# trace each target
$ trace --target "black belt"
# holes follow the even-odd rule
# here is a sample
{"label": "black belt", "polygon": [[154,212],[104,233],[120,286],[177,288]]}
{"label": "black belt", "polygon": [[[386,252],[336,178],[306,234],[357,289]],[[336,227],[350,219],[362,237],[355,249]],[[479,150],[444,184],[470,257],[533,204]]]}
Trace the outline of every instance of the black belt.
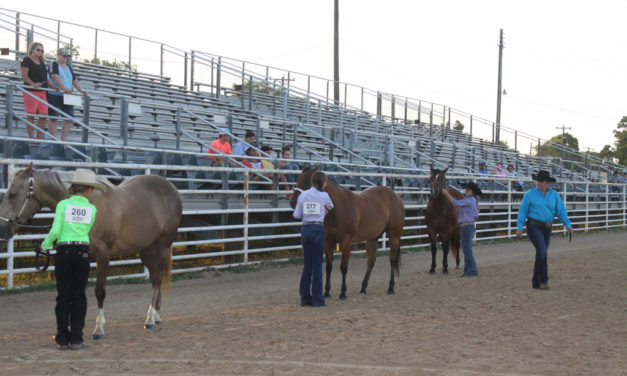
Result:
{"label": "black belt", "polygon": [[64,242],[58,242],[57,245],[60,246],[66,246],[70,245],[70,246],[74,245],[74,246],[78,245],[83,246],[89,246],[90,243],[89,242],[81,241],[66,241]]}
{"label": "black belt", "polygon": [[546,222],[540,221],[530,217],[528,217],[528,221],[545,226],[545,227],[550,228],[552,227],[552,222]]}
{"label": "black belt", "polygon": [[303,225],[322,225],[325,223],[321,222],[304,222]]}

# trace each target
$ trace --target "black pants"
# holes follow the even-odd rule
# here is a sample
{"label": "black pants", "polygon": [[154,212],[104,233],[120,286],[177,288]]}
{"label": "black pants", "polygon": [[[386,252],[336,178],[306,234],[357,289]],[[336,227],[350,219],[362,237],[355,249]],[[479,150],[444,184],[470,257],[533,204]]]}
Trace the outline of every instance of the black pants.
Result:
{"label": "black pants", "polygon": [[55,261],[55,271],[58,295],[56,299],[57,303],[55,309],[57,324],[57,334],[55,339],[58,344],[80,343],[84,340],[82,334],[84,326],[87,307],[87,302],[85,291],[90,268],[89,261],[89,246],[85,245],[63,245],[57,247],[57,253]]}

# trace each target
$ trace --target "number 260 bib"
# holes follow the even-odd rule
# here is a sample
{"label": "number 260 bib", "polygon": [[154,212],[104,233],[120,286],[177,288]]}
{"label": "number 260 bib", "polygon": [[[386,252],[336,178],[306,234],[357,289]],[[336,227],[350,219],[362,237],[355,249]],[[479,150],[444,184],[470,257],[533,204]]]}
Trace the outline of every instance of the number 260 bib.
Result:
{"label": "number 260 bib", "polygon": [[91,223],[92,213],[92,208],[88,207],[68,205],[65,211],[65,222],[70,223],[78,223],[87,224]]}

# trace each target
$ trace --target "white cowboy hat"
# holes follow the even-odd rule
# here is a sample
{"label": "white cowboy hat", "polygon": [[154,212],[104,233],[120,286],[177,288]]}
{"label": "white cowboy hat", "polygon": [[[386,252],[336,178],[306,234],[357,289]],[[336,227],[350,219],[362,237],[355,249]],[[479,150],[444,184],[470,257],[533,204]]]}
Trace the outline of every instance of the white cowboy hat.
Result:
{"label": "white cowboy hat", "polygon": [[65,181],[70,184],[83,185],[101,189],[105,188],[102,184],[97,182],[96,175],[93,171],[86,169],[77,169],[74,174],[73,180]]}

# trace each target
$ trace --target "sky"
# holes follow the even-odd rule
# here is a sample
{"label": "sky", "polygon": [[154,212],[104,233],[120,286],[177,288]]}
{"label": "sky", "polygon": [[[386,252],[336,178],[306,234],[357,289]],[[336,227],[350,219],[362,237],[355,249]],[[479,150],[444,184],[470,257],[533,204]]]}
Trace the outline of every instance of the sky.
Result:
{"label": "sky", "polygon": [[[623,116],[627,116],[627,37],[627,1],[563,1],[559,0],[499,1],[468,0],[406,1],[340,0],[340,80],[371,89],[442,104],[495,122],[496,111],[499,28],[504,30],[503,71],[503,87],[508,93],[502,97],[501,124],[544,139],[562,133],[561,127],[579,139],[580,150],[597,150],[614,142],[613,131]],[[162,42],[186,50],[192,49],[327,78],[333,79],[333,0],[284,0],[126,1],[114,0],[94,2],[63,0],[64,7],[57,7],[58,2],[32,0],[27,2],[7,2],[3,7]],[[79,44],[85,54],[89,54],[94,37],[89,31],[64,29],[75,38],[87,38]],[[101,37],[99,50],[116,49],[120,57],[129,50],[125,38],[112,38],[113,48]],[[152,57],[136,59],[140,72]]]}

